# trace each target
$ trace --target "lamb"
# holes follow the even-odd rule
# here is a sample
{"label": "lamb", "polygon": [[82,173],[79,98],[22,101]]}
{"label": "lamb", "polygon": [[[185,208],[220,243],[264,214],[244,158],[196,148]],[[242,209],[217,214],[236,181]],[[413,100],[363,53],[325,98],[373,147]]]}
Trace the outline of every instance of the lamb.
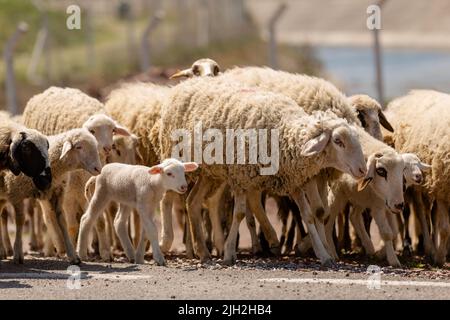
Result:
{"label": "lamb", "polygon": [[[225,136],[226,129],[253,129],[262,128],[279,132],[279,170],[272,175],[259,175],[259,165],[250,164],[236,165],[215,163],[201,165],[201,173],[193,189],[187,199],[187,209],[196,252],[202,261],[209,260],[209,253],[204,242],[199,222],[201,205],[214,186],[224,182],[228,183],[234,192],[235,200],[235,210],[232,226],[225,245],[225,263],[232,263],[235,259],[235,248],[237,229],[246,212],[246,202],[264,229],[270,225],[261,206],[261,191],[272,190],[282,195],[290,194],[300,207],[309,231],[313,238],[314,250],[323,264],[330,264],[332,260],[324,246],[324,239],[323,217],[315,217],[310,211],[303,190],[304,185],[322,169],[332,167],[360,178],[366,174],[366,166],[355,128],[349,125],[347,121],[339,118],[331,112],[319,112],[313,115],[308,115],[291,99],[283,95],[247,87],[218,78],[207,79],[200,78],[188,80],[174,87],[166,100],[161,113],[160,147],[162,157],[172,156],[172,149],[176,144],[170,137],[178,129],[183,129],[187,133],[191,132],[198,122]],[[269,242],[278,240],[271,230],[263,229],[264,233],[271,234]]]}
{"label": "lamb", "polygon": [[100,175],[89,179],[86,185],[87,198],[94,185],[95,189],[87,210],[81,221],[79,237],[77,248],[78,253],[83,261],[87,256],[87,237],[92,226],[99,214],[103,211],[110,201],[119,201],[119,210],[114,222],[115,228],[127,256],[130,262],[144,263],[144,257],[146,242],[144,233],[143,233],[136,253],[127,231],[127,222],[132,208],[137,209],[147,236],[151,243],[154,259],[158,265],[164,265],[165,261],[158,244],[157,230],[153,220],[154,212],[165,191],[172,190],[181,194],[186,192],[188,188],[184,173],[196,170],[198,166],[195,162],[187,162],[183,163],[175,159],[166,159],[161,164],[151,167],[114,163],[105,165]]}
{"label": "lamb", "polygon": [[[448,238],[450,234],[449,213],[450,201],[448,197],[449,193],[448,187],[450,183],[450,169],[448,165],[448,156],[450,148],[448,137],[450,133],[450,95],[431,90],[414,90],[405,96],[395,99],[388,105],[386,113],[392,120],[394,131],[392,139],[396,149],[402,152],[411,152],[417,154],[419,158],[432,166],[431,174],[426,174],[424,183],[419,187],[414,188],[417,202],[423,203],[425,197],[430,204],[429,208],[422,207],[416,214],[423,215],[419,220],[426,224],[426,218],[430,215],[431,203],[436,210],[436,218],[433,222],[434,244],[436,249],[433,255],[434,262],[439,265],[443,265],[446,260]],[[429,226],[422,225],[423,232],[429,232]]]}
{"label": "lamb", "polygon": [[27,128],[22,125],[12,121],[7,113],[3,112],[0,116],[0,170],[8,169],[15,175],[22,173],[31,178],[36,187],[42,190],[48,189],[51,184],[52,179],[48,156],[48,148],[49,144],[46,136],[35,130]]}
{"label": "lamb", "polygon": [[16,176],[9,172],[4,172],[0,174],[0,197],[3,206],[6,200],[10,202],[15,209],[16,221],[16,236],[14,246],[14,263],[23,263],[22,232],[24,221],[24,216],[23,203],[26,198],[38,199],[45,215],[48,221],[53,221],[53,223],[49,223],[48,227],[52,236],[61,233],[64,239],[64,244],[66,251],[71,263],[76,264],[80,262],[74,251],[73,246],[70,240],[62,210],[61,194],[63,191],[63,187],[65,176],[68,172],[81,169],[87,171],[91,174],[96,175],[100,173],[101,165],[97,149],[98,144],[94,136],[86,129],[74,129],[58,135],[48,137],[50,146],[49,151],[49,160],[52,168],[53,180],[51,187],[43,191],[38,188],[34,187],[29,178],[22,175]]}
{"label": "lamb", "polygon": [[196,61],[192,64],[191,68],[186,69],[178,72],[171,76],[170,79],[185,77],[190,78],[196,76],[209,76],[213,77],[220,74],[220,68],[217,62],[211,59],[207,58],[203,58]]}
{"label": "lamb", "polygon": [[[23,113],[23,121],[25,125],[42,131],[47,134],[57,134],[75,128],[83,127],[89,130],[97,140],[101,159],[103,163],[106,155],[112,150],[113,134],[129,136],[128,130],[120,125],[107,114],[102,104],[97,100],[86,95],[78,89],[51,87],[42,93],[31,98],[27,104]],[[90,175],[85,172],[73,172],[69,175],[64,194],[63,209],[67,220],[69,232],[75,244],[78,231],[78,218],[84,210],[87,204],[83,194],[84,186]],[[105,235],[103,231],[104,223],[99,223],[97,230],[100,237],[101,255],[104,260],[110,260],[110,253],[107,247]]]}

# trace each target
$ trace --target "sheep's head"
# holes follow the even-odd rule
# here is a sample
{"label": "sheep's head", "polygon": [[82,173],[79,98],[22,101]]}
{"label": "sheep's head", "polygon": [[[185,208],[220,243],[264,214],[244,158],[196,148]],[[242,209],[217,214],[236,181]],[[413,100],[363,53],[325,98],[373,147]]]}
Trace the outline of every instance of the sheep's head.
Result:
{"label": "sheep's head", "polygon": [[99,155],[98,147],[98,143],[94,136],[85,129],[74,129],[68,134],[61,151],[60,158],[65,160],[73,169],[84,169],[93,175],[97,175],[100,173],[102,166]]}
{"label": "sheep's head", "polygon": [[[302,147],[302,156],[311,156],[323,152],[326,154],[325,166],[334,168],[338,170],[351,175],[356,179],[362,178],[366,173],[366,165],[360,142],[357,133],[356,128],[348,124],[345,120],[334,117],[329,118],[326,114],[325,118],[320,119],[313,125],[317,128],[318,135],[311,139]],[[321,117],[319,112],[318,116]]]}
{"label": "sheep's head", "polygon": [[104,152],[107,156],[112,149],[113,141],[113,135],[120,135],[129,136],[130,132],[125,128],[117,123],[111,118],[104,114],[95,114],[88,118],[83,125],[83,128],[86,128],[90,133],[94,135],[97,140],[100,153],[101,152]]}
{"label": "sheep's head", "polygon": [[139,139],[136,135],[132,134],[131,136],[113,136],[113,147],[111,152],[106,159],[107,163],[117,162],[129,164],[138,164],[143,163],[143,158],[139,151]]}
{"label": "sheep's head", "polygon": [[379,140],[383,140],[380,124],[389,131],[392,132],[394,131],[391,125],[387,120],[383,113],[380,105],[377,101],[366,95],[355,95],[348,98],[350,103],[357,113],[357,115],[361,125],[370,135]]}
{"label": "sheep's head", "polygon": [[404,206],[403,188],[405,163],[402,156],[393,150],[387,148],[386,150],[370,155],[367,162],[367,173],[365,177],[358,182],[358,191],[361,191],[370,186],[372,191],[380,198],[384,200],[386,207],[393,213],[402,213]]}
{"label": "sheep's head", "polygon": [[186,77],[191,78],[189,77],[205,76],[209,76],[213,77],[219,75],[220,71],[220,67],[219,67],[218,63],[213,60],[208,58],[203,58],[205,59],[200,59],[194,62],[190,68],[180,71],[171,76],[170,79],[178,78],[182,77]]}
{"label": "sheep's head", "polygon": [[163,186],[165,190],[171,190],[176,192],[182,194],[186,192],[188,187],[187,182],[185,176],[185,172],[189,172],[194,171],[198,168],[198,164],[194,162],[186,162],[184,163],[176,159],[171,158],[165,160],[160,164],[153,166],[148,170],[151,175],[155,175],[159,174],[161,177]]}
{"label": "sheep's head", "polygon": [[50,187],[52,179],[51,171],[49,163],[48,154],[49,143],[45,135],[42,134],[38,131],[30,129],[25,129],[11,137],[10,154],[8,158],[8,168],[17,176],[21,171],[27,176],[31,177],[37,188],[44,191]]}
{"label": "sheep's head", "polygon": [[425,164],[419,159],[417,155],[410,153],[405,153],[400,155],[404,158],[403,159],[405,164],[404,174],[405,182],[405,188],[414,185],[420,185],[423,181],[423,172],[427,172],[427,171],[431,170],[431,165]]}

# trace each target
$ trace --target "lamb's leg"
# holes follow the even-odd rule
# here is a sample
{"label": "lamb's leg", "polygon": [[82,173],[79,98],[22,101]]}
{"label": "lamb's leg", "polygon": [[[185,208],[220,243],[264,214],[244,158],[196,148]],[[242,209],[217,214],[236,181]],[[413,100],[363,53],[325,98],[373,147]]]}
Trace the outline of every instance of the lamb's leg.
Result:
{"label": "lamb's leg", "polygon": [[105,193],[100,185],[97,184],[94,194],[91,199],[88,206],[86,213],[81,217],[79,234],[78,236],[77,251],[83,261],[88,258],[88,247],[89,235],[94,226],[95,223],[100,214],[102,214],[109,202],[108,196]]}
{"label": "lamb's leg", "polygon": [[223,230],[221,224],[221,211],[224,207],[225,196],[224,192],[226,185],[224,182],[215,193],[213,196],[208,199],[207,204],[208,202],[209,215],[212,227],[213,233],[213,243],[219,257],[223,255],[224,245],[224,237]]}
{"label": "lamb's leg", "polygon": [[387,260],[390,266],[399,267],[402,265],[399,261],[394,249],[393,244],[394,235],[389,224],[389,221],[386,215],[393,213],[388,212],[383,208],[372,208],[371,213],[372,217],[374,218],[380,232],[380,235],[384,243],[384,247],[386,255]]}
{"label": "lamb's leg", "polygon": [[166,264],[164,257],[159,246],[158,239],[158,232],[155,224],[153,220],[154,214],[154,210],[153,206],[149,205],[140,204],[137,209],[138,212],[142,221],[143,228],[145,231],[147,237],[150,241],[152,248],[153,258],[158,265],[162,266]]}
{"label": "lamb's leg", "polygon": [[[330,192],[329,199],[331,200],[329,206],[329,210],[330,214],[326,223],[325,230],[326,236],[328,241],[330,253],[337,259],[338,255],[336,251],[336,247],[333,240],[333,233],[335,229],[335,225],[337,218],[341,216],[342,211],[345,206],[344,200],[343,202],[343,197],[336,197]],[[342,226],[339,227],[342,228]]]}
{"label": "lamb's leg", "polygon": [[206,196],[214,185],[210,180],[203,178],[205,177],[200,176],[194,185],[187,199],[187,212],[189,217],[190,227],[194,248],[196,253],[199,257],[202,263],[208,261],[211,257],[206,245],[202,224],[201,208]]}
{"label": "lamb's leg", "polygon": [[262,205],[261,198],[261,191],[251,190],[246,193],[247,203],[251,211],[256,217],[265,236],[269,244],[270,251],[275,255],[280,255],[281,251],[280,244],[276,233],[268,218],[266,213]]}
{"label": "lamb's leg", "polygon": [[15,237],[14,248],[14,253],[13,260],[15,264],[24,264],[24,256],[22,239],[23,235],[24,216],[23,203],[22,199],[12,204],[14,208],[15,212],[16,233]]}
{"label": "lamb's leg", "polygon": [[305,192],[302,190],[298,190],[291,192],[291,196],[297,204],[299,208],[302,218],[306,224],[309,234],[311,238],[313,249],[316,255],[320,260],[323,265],[328,266],[333,266],[334,262],[331,256],[330,256],[322,243],[314,222],[314,218],[305,196]]}
{"label": "lamb's leg", "polygon": [[429,208],[426,207],[423,201],[423,196],[421,191],[414,188],[414,194],[412,203],[413,215],[418,218],[422,234],[423,235],[424,249],[425,254],[430,257],[434,255],[435,249],[430,233],[430,226],[426,218],[430,215]]}
{"label": "lamb's leg", "polygon": [[106,219],[105,214],[106,216],[106,210],[104,213],[99,216],[96,223],[95,228],[97,235],[99,246],[99,251],[101,259],[105,262],[109,262],[112,261],[111,249],[111,245],[110,241],[108,241],[106,229],[107,227]]}
{"label": "lamb's leg", "polygon": [[162,252],[167,253],[170,249],[172,245],[174,239],[174,235],[172,221],[172,209],[175,196],[176,198],[175,192],[171,191],[167,191],[164,195],[160,203],[161,217],[161,240],[160,245]]}
{"label": "lamb's leg", "polygon": [[246,206],[246,197],[244,193],[236,193],[234,196],[235,203],[233,213],[233,221],[226,240],[225,245],[224,260],[224,264],[229,265],[235,263],[237,258],[236,251],[236,245],[239,228],[240,224],[245,216]]}
{"label": "lamb's leg", "polygon": [[246,223],[250,233],[252,245],[252,253],[256,255],[257,254],[262,252],[262,250],[257,232],[256,231],[256,225],[254,216],[252,212],[249,207],[250,206],[246,206],[245,217],[246,219]]}
{"label": "lamb's leg", "polygon": [[193,259],[194,257],[194,252],[192,235],[190,227],[190,220],[186,212],[185,218],[184,233],[185,239],[186,255],[187,259]]}
{"label": "lamb's leg", "polygon": [[3,245],[7,256],[9,256],[13,255],[13,250],[11,242],[9,235],[8,226],[8,213],[7,209],[5,205],[6,201],[2,201],[1,218],[2,238]]}
{"label": "lamb's leg", "polygon": [[30,250],[34,251],[38,251],[38,244],[36,230],[35,210],[34,209],[35,203],[34,199],[29,198],[24,200],[24,209],[25,211],[28,215],[30,223],[30,240],[29,244],[30,246]]}
{"label": "lamb's leg", "polygon": [[54,248],[56,248],[57,255],[60,257],[63,257],[65,253],[64,243],[63,236],[60,231],[58,225],[57,219],[55,214],[50,206],[45,205],[45,202],[40,202],[42,209],[45,223],[47,227],[47,233],[48,235],[46,243],[46,253],[49,257],[54,255]]}
{"label": "lamb's leg", "polygon": [[[119,209],[117,213],[115,218],[114,223],[115,230],[120,240],[121,244],[124,249],[126,255],[131,263],[133,263],[136,261],[136,257],[135,250],[128,233],[127,222],[131,213],[131,208],[123,204],[119,204]],[[142,264],[143,262],[137,262]]]}
{"label": "lamb's leg", "polygon": [[439,242],[435,242],[436,249],[436,253],[434,257],[434,261],[437,265],[441,266],[445,264],[446,260],[447,252],[447,242],[450,234],[449,213],[449,207],[446,202],[440,200],[436,200],[437,209],[435,222],[434,229],[439,238]]}
{"label": "lamb's leg", "polygon": [[353,210],[350,213],[349,217],[357,235],[361,241],[367,255],[371,256],[375,254],[374,246],[368,233],[365,227],[363,217],[362,215],[365,208],[354,206]]}
{"label": "lamb's leg", "polygon": [[79,218],[83,213],[83,209],[80,205],[79,201],[76,196],[73,196],[69,191],[64,194],[63,204],[64,208],[64,212],[68,227],[68,231],[72,242],[74,246],[77,244],[77,238],[79,231]]}

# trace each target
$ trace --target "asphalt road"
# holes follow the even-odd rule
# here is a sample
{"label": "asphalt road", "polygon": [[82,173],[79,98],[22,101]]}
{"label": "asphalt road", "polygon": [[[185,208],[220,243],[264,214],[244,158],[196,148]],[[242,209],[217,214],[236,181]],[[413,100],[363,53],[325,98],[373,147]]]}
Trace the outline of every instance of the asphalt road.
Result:
{"label": "asphalt road", "polygon": [[[189,261],[179,256],[169,256],[166,267],[155,266],[152,261],[144,265],[136,265],[123,262],[123,258],[116,259],[115,263],[101,263],[93,262],[83,263],[78,274],[67,270],[68,264],[65,260],[27,255],[24,265],[18,266],[6,260],[0,264],[0,299],[238,299],[419,299],[450,299],[450,270],[449,265],[442,269],[425,268],[393,269],[389,267],[382,267],[379,273],[371,274],[367,272],[368,264],[361,264],[354,262],[341,262],[334,269],[323,270],[316,260],[291,257],[279,259],[254,259],[242,254],[236,266],[230,267],[222,266],[220,259],[206,265],[201,265],[196,261]],[[75,280],[81,273],[80,280]]]}

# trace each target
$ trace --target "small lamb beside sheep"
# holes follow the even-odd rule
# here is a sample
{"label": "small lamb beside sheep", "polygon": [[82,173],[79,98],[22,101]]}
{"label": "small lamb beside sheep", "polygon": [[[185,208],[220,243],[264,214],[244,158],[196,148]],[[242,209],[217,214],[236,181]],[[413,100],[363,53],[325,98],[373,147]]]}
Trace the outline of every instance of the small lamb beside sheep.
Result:
{"label": "small lamb beside sheep", "polygon": [[127,256],[131,262],[143,263],[146,244],[145,234],[141,232],[141,237],[136,253],[127,230],[127,222],[132,208],[137,209],[146,234],[151,243],[154,259],[158,265],[164,265],[165,261],[158,243],[158,233],[153,220],[154,212],[166,191],[171,190],[181,194],[186,192],[188,187],[184,173],[194,171],[199,167],[195,162],[189,162],[183,163],[175,159],[166,159],[160,164],[150,167],[117,163],[108,164],[104,166],[100,175],[89,179],[85,188],[86,198],[88,198],[95,184],[95,188],[86,213],[82,216],[77,248],[78,253],[82,260],[87,260],[88,235],[98,217],[112,200],[119,203],[119,209],[114,222],[115,229]]}

